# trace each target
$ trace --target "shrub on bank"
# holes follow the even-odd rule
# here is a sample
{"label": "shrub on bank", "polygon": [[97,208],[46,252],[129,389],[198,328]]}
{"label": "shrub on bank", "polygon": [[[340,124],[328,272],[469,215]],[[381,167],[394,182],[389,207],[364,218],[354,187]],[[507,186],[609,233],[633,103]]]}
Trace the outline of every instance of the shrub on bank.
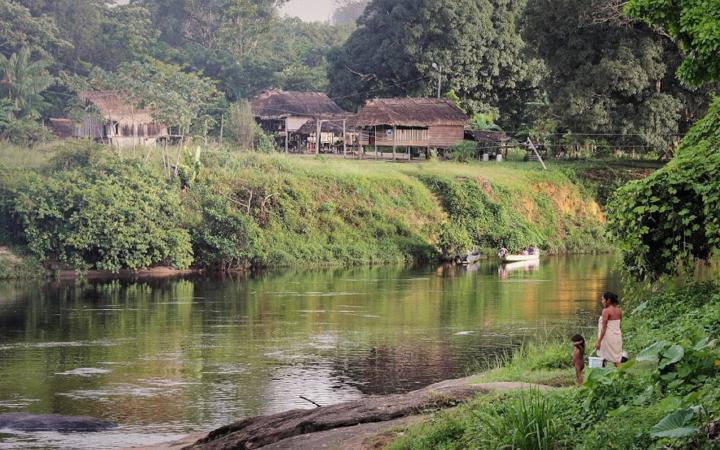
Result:
{"label": "shrub on bank", "polygon": [[98,155],[89,160],[81,158],[83,164],[78,164],[78,155],[74,154],[72,159],[54,161],[53,170],[46,173],[28,172],[17,176],[10,182],[6,176],[4,202],[6,235],[20,245],[25,245],[34,256],[41,260],[57,261],[75,268],[117,271],[124,268],[136,269],[165,264],[180,268],[187,268],[192,263],[192,251],[189,233],[183,228],[179,191],[167,184],[163,176],[138,162],[124,161]]}
{"label": "shrub on bank", "polygon": [[[496,168],[448,163],[400,165],[375,162],[296,158],[212,149],[194,152],[192,176],[175,177],[172,170],[163,169],[159,153],[150,148],[137,152],[148,159],[113,152],[102,147],[75,142],[44,148],[42,157],[28,158],[29,163],[0,171],[0,245],[4,240],[29,249],[37,258],[55,260],[77,268],[118,270],[163,264],[229,270],[250,266],[341,265],[435,261],[440,249],[457,254],[476,246],[486,250],[505,245],[512,249],[535,245],[551,252],[605,250],[602,215],[591,198],[559,172],[537,172],[524,166]],[[0,161],[19,161],[12,154],[22,150],[13,148],[0,152]]]}

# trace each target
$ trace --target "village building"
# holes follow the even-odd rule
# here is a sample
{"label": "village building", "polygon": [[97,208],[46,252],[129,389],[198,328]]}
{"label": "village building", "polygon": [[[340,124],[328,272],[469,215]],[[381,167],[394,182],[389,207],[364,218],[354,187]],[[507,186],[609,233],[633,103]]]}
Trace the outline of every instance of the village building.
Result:
{"label": "village building", "polygon": [[[339,138],[342,143],[342,125],[348,114],[325,94],[320,92],[305,92],[274,90],[269,90],[263,92],[250,100],[253,114],[257,122],[264,131],[277,137],[279,146],[287,151],[303,151],[307,148],[317,151],[316,141],[317,127],[317,120],[321,125],[321,141],[335,141]],[[330,132],[333,136],[329,137]],[[311,130],[313,126],[315,131]]]}
{"label": "village building", "polygon": [[94,91],[79,93],[80,100],[96,109],[97,114],[89,113],[79,121],[66,118],[51,118],[48,124],[49,128],[57,135],[62,138],[89,139],[121,147],[136,145],[151,145],[162,139],[167,139],[169,135],[167,125],[158,123],[153,117],[150,109],[137,109],[117,92],[109,91]]}
{"label": "village building", "polygon": [[478,146],[478,157],[486,160],[492,158],[496,158],[499,160],[503,158],[507,159],[507,152],[511,139],[504,131],[496,130],[476,130],[468,126],[465,130],[465,140],[473,140],[477,142]]}
{"label": "village building", "polygon": [[358,133],[360,146],[374,147],[420,149],[427,151],[431,148],[446,150],[464,140],[464,130],[469,118],[464,112],[449,100],[429,98],[391,98],[369,100],[355,117],[353,122]]}

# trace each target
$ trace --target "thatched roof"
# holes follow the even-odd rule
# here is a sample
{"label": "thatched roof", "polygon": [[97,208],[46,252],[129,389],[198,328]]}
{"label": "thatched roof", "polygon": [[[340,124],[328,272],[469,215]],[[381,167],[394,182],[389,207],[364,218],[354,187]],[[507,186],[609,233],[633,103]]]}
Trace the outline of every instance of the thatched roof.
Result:
{"label": "thatched roof", "polygon": [[[342,119],[339,120],[330,122],[331,121],[321,121],[321,133],[333,133],[340,136],[343,132]],[[298,129],[295,133],[304,135],[308,135],[315,134],[317,130],[317,125],[315,120],[310,120]]]}
{"label": "thatched roof", "polygon": [[480,142],[489,142],[493,143],[502,142],[506,142],[510,141],[510,137],[506,133],[502,131],[490,130],[472,130],[472,129],[468,131],[472,136],[475,141]]}
{"label": "thatched roof", "polygon": [[315,116],[327,117],[341,115],[346,113],[338,105],[325,94],[320,92],[304,92],[273,90],[263,92],[252,99],[250,101],[254,115],[261,119],[279,119],[291,116],[310,117],[317,117]]}
{"label": "thatched roof", "polygon": [[141,109],[133,108],[133,105],[124,98],[119,93],[111,91],[90,91],[80,93],[79,97],[85,101],[92,103],[98,110],[105,120],[111,120],[121,123],[129,123],[133,122],[137,124],[150,123],[156,122],[152,116],[152,111],[149,109]]}
{"label": "thatched roof", "polygon": [[354,121],[356,126],[361,127],[386,125],[395,126],[426,127],[431,126],[464,126],[469,119],[463,111],[447,99],[419,98],[393,98],[391,99],[379,99],[369,100],[356,116]]}

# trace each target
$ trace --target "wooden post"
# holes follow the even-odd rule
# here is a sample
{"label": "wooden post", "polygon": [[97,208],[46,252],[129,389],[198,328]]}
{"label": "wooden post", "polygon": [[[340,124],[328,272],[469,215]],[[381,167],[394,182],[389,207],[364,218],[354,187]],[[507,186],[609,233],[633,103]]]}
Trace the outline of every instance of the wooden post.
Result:
{"label": "wooden post", "polygon": [[285,121],[285,153],[287,154],[289,151],[289,137],[288,122],[288,118],[286,118]]}
{"label": "wooden post", "polygon": [[375,124],[374,129],[374,143],[375,159],[379,158],[378,157],[377,137],[377,127]]}
{"label": "wooden post", "polygon": [[221,116],[220,133],[220,145],[223,145],[223,141],[224,125],[224,112]]}
{"label": "wooden post", "polygon": [[393,126],[393,161],[397,160],[396,159],[396,138],[397,130],[396,126]]}
{"label": "wooden post", "polygon": [[529,137],[528,138],[527,143],[532,149],[538,158],[545,171],[547,168],[544,162],[543,161],[541,156],[538,151],[536,147]]}
{"label": "wooden post", "polygon": [[319,155],[320,151],[321,133],[321,121],[319,117],[317,118],[316,127],[316,155]]}
{"label": "wooden post", "polygon": [[343,157],[346,158],[347,149],[346,140],[346,119],[343,119]]}

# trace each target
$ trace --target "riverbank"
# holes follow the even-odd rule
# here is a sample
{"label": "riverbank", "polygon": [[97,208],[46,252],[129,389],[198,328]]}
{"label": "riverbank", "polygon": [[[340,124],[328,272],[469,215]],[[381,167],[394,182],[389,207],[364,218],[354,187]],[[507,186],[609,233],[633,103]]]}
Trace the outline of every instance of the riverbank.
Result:
{"label": "riverbank", "polygon": [[[406,394],[371,398],[313,410],[291,411],[271,416],[252,418],[218,429],[191,443],[187,439],[179,443],[185,448],[220,448],[250,446],[254,448],[388,448],[393,450],[452,449],[475,448],[481,449],[512,448],[593,449],[621,448],[712,449],[720,447],[720,349],[714,338],[720,329],[720,285],[694,282],[679,287],[675,286],[636,293],[625,307],[629,311],[624,322],[625,344],[633,358],[619,369],[587,369],[584,387],[574,388],[574,370],[570,363],[568,342],[555,342],[526,346],[492,370],[467,378],[440,383]],[[171,444],[155,448],[177,448]]]}
{"label": "riverbank", "polygon": [[70,268],[116,272],[157,266],[228,271],[252,267],[298,267],[425,262],[437,260],[443,252],[452,254],[476,247],[490,254],[502,245],[512,249],[536,245],[546,253],[589,253],[609,250],[602,204],[596,198],[599,184],[586,175],[588,165],[563,164],[546,171],[531,163],[464,163],[436,162],[413,164],[253,154],[210,148],[182,157],[177,176],[163,169],[159,154],[149,154],[149,159],[116,154],[104,148],[76,143],[65,143],[42,150],[44,154],[13,159],[17,148],[0,151],[0,191],[1,197],[0,244],[10,245],[40,261],[54,261]]}
{"label": "riverbank", "polygon": [[[450,411],[439,413],[426,423],[411,427],[387,448],[395,450],[486,448],[565,448],[588,449],[626,448],[711,449],[720,448],[720,348],[714,337],[720,332],[720,289],[719,285],[693,282],[680,287],[667,286],[633,294],[625,306],[626,314],[624,322],[625,347],[633,358],[619,369],[586,369],[585,384],[581,389],[567,387],[544,393],[511,393],[493,401],[471,403]],[[477,376],[472,382],[486,382],[494,380],[517,380],[560,386],[572,385],[574,372],[569,363],[570,344],[564,342],[527,348],[496,369]],[[593,341],[588,339],[588,348],[593,349]]]}

